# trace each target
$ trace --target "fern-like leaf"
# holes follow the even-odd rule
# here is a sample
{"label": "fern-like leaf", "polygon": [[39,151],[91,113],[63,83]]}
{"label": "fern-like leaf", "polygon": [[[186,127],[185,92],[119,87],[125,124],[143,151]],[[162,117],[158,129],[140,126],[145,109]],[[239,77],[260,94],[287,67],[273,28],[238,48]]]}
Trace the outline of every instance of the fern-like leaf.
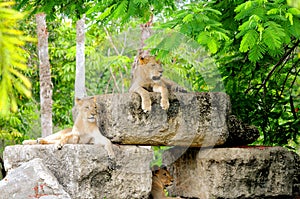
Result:
{"label": "fern-like leaf", "polygon": [[265,45],[260,43],[261,44],[256,44],[255,42],[255,46],[254,44],[249,52],[249,59],[251,62],[255,62],[254,63],[263,58],[264,53],[266,52],[266,48]]}
{"label": "fern-like leaf", "polygon": [[122,1],[121,1],[115,10],[113,14],[113,18],[116,19],[122,18],[123,14],[124,16],[128,8],[128,0],[124,0]]}
{"label": "fern-like leaf", "polygon": [[218,41],[213,38],[212,37],[209,41],[208,39],[207,45],[211,53],[214,54],[218,51],[219,45]]}
{"label": "fern-like leaf", "polygon": [[280,48],[283,42],[283,40],[286,35],[284,31],[279,24],[278,24],[274,22],[270,21],[265,24],[266,27],[264,31],[263,32],[263,41],[267,46],[269,48],[272,50],[274,50]]}
{"label": "fern-like leaf", "polygon": [[242,52],[246,52],[252,48],[257,42],[259,37],[259,35],[255,30],[251,30],[249,31],[243,36],[240,46],[239,50]]}

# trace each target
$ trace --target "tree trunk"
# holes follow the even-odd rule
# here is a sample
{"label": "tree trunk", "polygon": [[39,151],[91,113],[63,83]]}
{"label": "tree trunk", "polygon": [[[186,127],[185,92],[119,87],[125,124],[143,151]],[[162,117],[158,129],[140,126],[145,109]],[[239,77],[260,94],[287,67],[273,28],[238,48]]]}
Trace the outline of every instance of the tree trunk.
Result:
{"label": "tree trunk", "polygon": [[151,17],[149,21],[147,23],[143,24],[140,25],[141,31],[141,41],[140,45],[139,54],[141,56],[146,56],[150,55],[150,54],[149,50],[145,50],[143,49],[145,46],[145,41],[152,35],[152,31],[151,27],[153,23],[153,15],[151,15]]}
{"label": "tree trunk", "polygon": [[82,19],[78,20],[76,24],[76,68],[75,87],[75,98],[81,98],[86,96],[85,81],[85,53],[84,55],[85,47],[85,35],[84,31],[85,21],[85,15],[83,15]]}
{"label": "tree trunk", "polygon": [[40,82],[40,93],[41,113],[41,117],[42,137],[44,137],[52,134],[52,88],[51,75],[49,58],[48,51],[48,35],[45,18],[47,16],[43,13],[41,13],[36,15],[37,30],[38,40],[38,54],[40,62],[39,68]]}
{"label": "tree trunk", "polygon": [[151,25],[152,27],[153,21],[153,15],[151,15],[151,17],[147,23],[143,24],[140,25],[141,31],[141,39],[140,48],[138,49],[138,53],[133,63],[131,71],[131,77],[136,68],[139,56],[145,56],[150,55],[150,54],[149,50],[145,50],[143,49],[145,46],[145,40],[147,40],[152,34]]}

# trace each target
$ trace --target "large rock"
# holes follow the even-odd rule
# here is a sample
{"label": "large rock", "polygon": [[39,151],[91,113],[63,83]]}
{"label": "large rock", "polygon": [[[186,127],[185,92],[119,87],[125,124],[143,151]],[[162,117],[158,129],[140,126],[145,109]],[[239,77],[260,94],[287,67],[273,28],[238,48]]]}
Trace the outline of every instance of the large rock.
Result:
{"label": "large rock", "polygon": [[152,104],[152,111],[145,113],[141,108],[141,100],[139,95],[135,93],[101,95],[97,96],[97,104],[99,115],[98,125],[102,133],[116,143],[139,145],[159,145],[190,146],[195,147],[220,145],[224,144],[228,136],[227,119],[230,114],[231,108],[229,96],[224,93],[213,92],[207,93],[176,93],[171,95],[169,99],[170,103],[170,108],[166,111],[160,107],[160,97],[159,93],[150,93]]}
{"label": "large rock", "polygon": [[209,199],[217,198],[222,199],[263,199],[267,198],[286,199],[292,198],[293,190],[294,177],[300,167],[296,167],[294,155],[286,149],[279,147],[262,147],[260,148],[255,147],[251,148],[229,148],[203,149],[190,149],[183,155],[177,159],[173,157],[179,157],[175,154],[182,151],[178,148],[171,149],[164,154],[164,164],[171,164],[171,173],[173,174],[175,182],[173,187],[170,190],[172,194],[190,198]]}
{"label": "large rock", "polygon": [[153,151],[151,150],[134,146],[114,146],[114,150],[116,154],[116,158],[110,161],[104,148],[93,145],[65,145],[62,150],[58,150],[52,145],[18,145],[6,147],[4,153],[5,170],[10,170],[18,167],[24,163],[37,158],[41,158],[46,166],[54,175],[67,193],[74,199],[90,198],[123,199],[135,199],[148,198],[151,188],[152,176],[150,168],[150,163],[153,158]]}
{"label": "large rock", "polygon": [[0,197],[2,199],[15,199],[34,198],[38,198],[43,199],[41,198],[62,199],[71,199],[68,193],[65,192],[63,188],[58,182],[57,180],[45,165],[43,164],[41,159],[36,158],[25,163],[16,169],[12,170],[0,183],[0,188],[1,192]]}
{"label": "large rock", "polygon": [[255,141],[256,141],[260,134],[259,133],[258,129],[254,126],[249,125],[245,123],[244,123],[240,120],[234,115],[230,115],[228,118],[227,123],[229,134],[229,136],[223,146],[241,146],[249,144]]}

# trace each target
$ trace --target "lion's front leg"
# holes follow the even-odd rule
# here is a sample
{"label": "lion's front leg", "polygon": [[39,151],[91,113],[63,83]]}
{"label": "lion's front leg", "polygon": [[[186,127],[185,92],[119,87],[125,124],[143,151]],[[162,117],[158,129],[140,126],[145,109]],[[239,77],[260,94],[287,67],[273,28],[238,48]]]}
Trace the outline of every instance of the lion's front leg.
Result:
{"label": "lion's front leg", "polygon": [[60,141],[55,144],[57,149],[61,149],[65,144],[69,143],[73,144],[77,144],[79,141],[79,135],[75,133],[71,132],[67,133],[61,136],[61,137]]}
{"label": "lion's front leg", "polygon": [[97,128],[97,132],[96,130],[93,135],[92,142],[91,142],[92,144],[104,146],[104,147],[107,152],[109,157],[111,158],[115,158],[115,155],[113,150],[112,143],[108,138],[102,135],[98,129]]}
{"label": "lion's front leg", "polygon": [[151,110],[151,101],[150,96],[148,91],[141,87],[138,87],[132,90],[132,91],[137,93],[141,96],[142,104],[142,108],[144,112],[150,112]]}
{"label": "lion's front leg", "polygon": [[169,107],[169,93],[167,89],[164,85],[154,85],[153,87],[153,91],[156,92],[160,92],[161,94],[161,101],[160,106],[161,104],[162,109],[167,110]]}

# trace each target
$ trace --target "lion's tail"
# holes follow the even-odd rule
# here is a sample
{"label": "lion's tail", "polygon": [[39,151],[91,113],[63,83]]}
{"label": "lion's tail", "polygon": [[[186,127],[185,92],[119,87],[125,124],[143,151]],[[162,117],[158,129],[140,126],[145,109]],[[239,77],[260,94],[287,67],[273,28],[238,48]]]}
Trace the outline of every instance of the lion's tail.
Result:
{"label": "lion's tail", "polygon": [[24,145],[33,145],[38,144],[37,140],[25,140],[21,143]]}

